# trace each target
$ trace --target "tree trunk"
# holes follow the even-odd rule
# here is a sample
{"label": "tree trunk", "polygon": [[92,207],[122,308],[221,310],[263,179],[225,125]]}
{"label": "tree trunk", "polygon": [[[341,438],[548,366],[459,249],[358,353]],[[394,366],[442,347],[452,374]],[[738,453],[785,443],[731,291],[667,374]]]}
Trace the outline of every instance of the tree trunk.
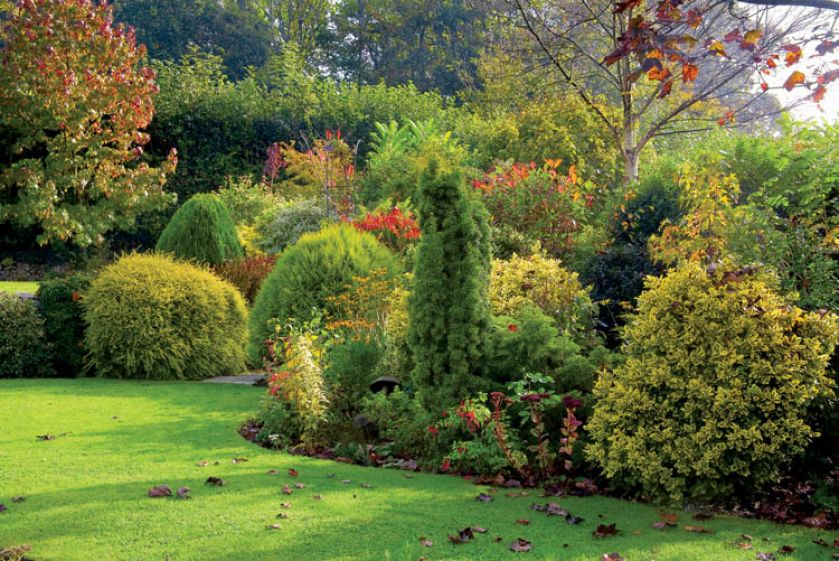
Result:
{"label": "tree trunk", "polygon": [[639,157],[637,152],[633,149],[624,149],[623,152],[624,167],[623,174],[623,185],[626,186],[638,180],[639,175]]}

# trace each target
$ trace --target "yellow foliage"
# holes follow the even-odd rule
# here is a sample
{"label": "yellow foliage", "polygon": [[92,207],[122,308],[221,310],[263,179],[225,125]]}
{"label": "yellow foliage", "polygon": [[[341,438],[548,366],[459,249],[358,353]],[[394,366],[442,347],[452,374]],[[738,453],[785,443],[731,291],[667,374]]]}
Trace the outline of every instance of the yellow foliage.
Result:
{"label": "yellow foliage", "polygon": [[577,273],[569,271],[562,266],[561,261],[537,253],[529,256],[514,255],[508,260],[493,260],[491,269],[490,292],[490,302],[494,315],[514,315],[523,308],[529,305],[535,305],[547,315],[555,319],[560,327],[570,327],[581,320],[582,312],[591,311],[592,305],[588,293],[581,284]]}
{"label": "yellow foliage", "polygon": [[703,268],[699,263],[685,262],[662,278],[648,277],[646,291],[639,297],[637,311],[624,330],[624,352],[628,360],[613,371],[603,373],[595,385],[596,408],[588,426],[592,441],[586,450],[589,457],[602,466],[606,475],[658,498],[680,502],[686,499],[706,500],[722,497],[734,492],[748,492],[779,477],[783,464],[803,450],[815,433],[806,421],[806,411],[813,398],[832,395],[833,382],[826,369],[839,335],[839,322],[833,314],[803,311],[772,288],[772,280],[751,267],[737,269],[728,263]]}

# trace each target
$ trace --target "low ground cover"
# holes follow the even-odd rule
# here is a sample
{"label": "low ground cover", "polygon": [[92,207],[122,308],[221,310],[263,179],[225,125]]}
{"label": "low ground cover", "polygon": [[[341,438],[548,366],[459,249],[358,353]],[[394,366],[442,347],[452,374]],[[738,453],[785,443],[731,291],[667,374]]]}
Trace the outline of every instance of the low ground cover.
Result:
{"label": "low ground cover", "polygon": [[[455,477],[359,467],[272,452],[247,443],[235,431],[249,414],[262,390],[246,386],[175,382],[147,382],[84,379],[78,380],[0,380],[0,505],[0,548],[30,543],[32,560],[151,560],[254,561],[282,558],[313,559],[436,559],[459,560],[529,559],[598,560],[606,553],[617,552],[626,560],[752,560],[759,553],[773,553],[778,559],[827,560],[838,550],[813,543],[819,539],[831,545],[837,534],[724,516],[696,522],[688,512],[680,512],[677,527],[659,531],[650,526],[661,518],[659,508],[602,497],[547,499],[532,490],[529,496],[507,496],[517,490],[489,490]],[[584,521],[574,526],[562,518],[531,510],[531,505],[554,501]],[[148,490],[157,485],[190,488],[191,500],[147,497]],[[455,545],[446,537],[472,525],[488,529],[465,544]],[[615,523],[620,535],[598,539],[591,535],[598,525]],[[508,546],[521,536],[532,543],[531,553],[512,553]],[[219,477],[227,483],[221,487],[203,484],[208,477]],[[475,499],[480,492],[491,492],[495,499],[486,503]],[[686,532],[685,526],[704,528],[710,533]],[[777,553],[785,544],[795,549],[787,555]],[[434,542],[430,548],[420,544],[420,536]],[[287,484],[292,495],[282,493]]]}

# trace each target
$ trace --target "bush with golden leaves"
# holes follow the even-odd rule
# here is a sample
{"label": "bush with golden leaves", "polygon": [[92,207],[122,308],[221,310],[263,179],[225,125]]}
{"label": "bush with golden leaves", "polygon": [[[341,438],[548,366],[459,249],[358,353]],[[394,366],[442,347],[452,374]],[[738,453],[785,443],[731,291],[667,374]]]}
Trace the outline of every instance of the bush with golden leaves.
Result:
{"label": "bush with golden leaves", "polygon": [[662,278],[649,277],[635,313],[624,330],[625,363],[613,371],[603,373],[595,385],[596,406],[588,427],[592,442],[587,449],[588,457],[600,465],[608,478],[653,497],[676,502],[713,499],[751,491],[778,479],[788,461],[803,450],[815,433],[806,421],[806,408],[817,397],[831,395],[833,382],[827,373],[827,364],[839,336],[839,321],[829,312],[805,312],[774,290],[772,280],[753,267],[738,269],[727,263],[706,267],[688,261]]}

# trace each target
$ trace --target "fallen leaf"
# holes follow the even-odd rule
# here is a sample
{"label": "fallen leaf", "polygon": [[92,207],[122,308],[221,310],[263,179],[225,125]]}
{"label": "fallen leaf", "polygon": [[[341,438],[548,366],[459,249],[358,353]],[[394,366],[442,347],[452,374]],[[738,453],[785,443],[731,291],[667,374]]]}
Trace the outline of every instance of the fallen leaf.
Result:
{"label": "fallen leaf", "polygon": [[282,512],[277,514],[277,518],[284,519],[288,519],[289,517],[290,516],[286,513]]}
{"label": "fallen leaf", "polygon": [[498,543],[502,542],[503,541],[503,537],[501,536],[496,536],[493,540],[493,542]]}
{"label": "fallen leaf", "polygon": [[45,434],[43,435],[37,435],[36,438],[40,441],[51,441],[55,439],[56,438],[54,435],[50,434]]}
{"label": "fallen leaf", "polygon": [[307,486],[304,484],[299,482],[294,484],[294,487],[298,489],[303,489]]}
{"label": "fallen leaf", "polygon": [[660,519],[661,520],[668,523],[674,525],[679,521],[679,515],[676,513],[670,513],[662,512],[658,514]]}
{"label": "fallen leaf", "polygon": [[746,541],[750,542],[754,540],[754,539],[751,535],[747,534],[740,534],[740,538]]}
{"label": "fallen leaf", "polygon": [[778,552],[785,555],[790,554],[794,552],[796,548],[793,546],[787,545],[783,545],[779,548]]}
{"label": "fallen leaf", "polygon": [[566,517],[565,520],[567,524],[572,525],[576,525],[584,521],[585,520],[581,517],[574,516],[569,513]]}
{"label": "fallen leaf", "polygon": [[267,472],[268,475],[277,475],[279,474],[279,470],[275,469],[272,469]]}
{"label": "fallen leaf", "polygon": [[515,521],[517,522],[515,523],[522,525],[529,525],[530,523],[529,519],[519,519]]}
{"label": "fallen leaf", "polygon": [[196,463],[195,465],[198,467],[205,467],[209,465],[209,461],[204,460],[206,461],[201,461]]}
{"label": "fallen leaf", "polygon": [[601,559],[603,561],[625,561],[623,557],[618,553],[616,552],[611,552],[613,553],[603,554],[603,555]]}
{"label": "fallen leaf", "polygon": [[813,543],[820,546],[825,547],[830,547],[830,546],[824,539],[820,538],[812,541],[814,542]]}
{"label": "fallen leaf", "polygon": [[190,490],[188,487],[180,487],[177,491],[177,497],[180,499],[190,499],[191,497],[189,496]]}
{"label": "fallen leaf", "polygon": [[294,492],[293,491],[290,486],[286,485],[285,484],[282,488],[282,493],[286,495],[290,495]]}
{"label": "fallen leaf", "polygon": [[0,504],[0,513],[4,512],[8,510],[6,506],[4,504]]}
{"label": "fallen leaf", "polygon": [[372,486],[371,484],[363,483],[362,485],[361,483],[361,488],[370,489],[372,488]]}
{"label": "fallen leaf", "polygon": [[546,505],[545,513],[549,516],[560,516],[565,517],[569,516],[569,512],[562,508],[556,503],[551,502]]}
{"label": "fallen leaf", "polygon": [[433,546],[433,542],[425,537],[420,537],[419,539],[419,543],[424,547],[431,547]]}
{"label": "fallen leaf", "polygon": [[611,536],[615,536],[620,532],[616,527],[616,523],[612,523],[607,525],[603,524],[598,525],[596,529],[592,534],[594,538],[603,538]]}
{"label": "fallen leaf", "polygon": [[519,538],[510,545],[510,550],[514,552],[529,552],[532,550],[532,546],[531,542],[523,538]]}
{"label": "fallen leaf", "polygon": [[348,479],[344,479],[346,480],[342,480],[343,485],[344,484],[348,484],[352,483],[352,480]]}
{"label": "fallen leaf", "polygon": [[749,550],[753,548],[753,544],[746,542],[732,542],[733,545],[739,549],[744,550]]}
{"label": "fallen leaf", "polygon": [[0,560],[5,561],[25,561],[30,559],[24,556],[24,554],[30,552],[32,548],[28,543],[11,547],[0,547]]}
{"label": "fallen leaf", "polygon": [[669,522],[665,520],[659,520],[652,523],[651,525],[652,529],[663,530],[676,526],[676,524]]}
{"label": "fallen leaf", "polygon": [[695,533],[712,533],[714,531],[701,526],[686,525],[681,527],[685,531]]}
{"label": "fallen leaf", "polygon": [[448,535],[448,540],[455,544],[462,544],[466,543],[471,540],[474,536],[473,531],[471,527],[468,527],[461,530],[456,534],[452,535]]}
{"label": "fallen leaf", "polygon": [[486,493],[480,493],[475,499],[479,502],[485,503],[489,503],[494,501],[494,497]]}
{"label": "fallen leaf", "polygon": [[272,524],[265,527],[268,530],[278,530],[281,528],[280,524]]}
{"label": "fallen leaf", "polygon": [[475,533],[483,534],[487,533],[487,529],[484,528],[479,526],[473,526],[471,530]]}
{"label": "fallen leaf", "polygon": [[755,557],[757,561],[775,561],[776,559],[775,555],[773,553],[769,552],[758,552]]}
{"label": "fallen leaf", "polygon": [[248,459],[246,458],[235,457],[230,461],[234,464],[243,463],[248,461]]}
{"label": "fallen leaf", "polygon": [[291,508],[292,507],[292,503],[288,502],[282,502],[284,503],[280,503],[280,506],[285,509]]}
{"label": "fallen leaf", "polygon": [[227,483],[222,479],[218,477],[212,476],[206,479],[205,484],[206,485],[219,486],[223,486]]}
{"label": "fallen leaf", "polygon": [[288,472],[289,475],[293,477],[297,477],[299,476],[299,472],[295,469],[289,469]]}
{"label": "fallen leaf", "polygon": [[830,521],[825,511],[817,513],[813,516],[805,518],[802,521],[803,524],[811,528],[821,528],[826,527],[830,525]]}
{"label": "fallen leaf", "polygon": [[312,498],[319,501],[323,499],[324,498],[320,495],[313,495]]}
{"label": "fallen leaf", "polygon": [[164,485],[161,485],[150,488],[148,492],[148,496],[152,498],[156,498],[172,496],[172,492],[170,488]]}
{"label": "fallen leaf", "polygon": [[16,496],[11,499],[12,501],[12,503],[21,503],[25,501],[26,500],[26,496]]}
{"label": "fallen leaf", "polygon": [[714,515],[710,513],[706,513],[700,512],[699,513],[695,513],[692,517],[693,520],[700,521],[706,521],[711,519],[715,516]]}

